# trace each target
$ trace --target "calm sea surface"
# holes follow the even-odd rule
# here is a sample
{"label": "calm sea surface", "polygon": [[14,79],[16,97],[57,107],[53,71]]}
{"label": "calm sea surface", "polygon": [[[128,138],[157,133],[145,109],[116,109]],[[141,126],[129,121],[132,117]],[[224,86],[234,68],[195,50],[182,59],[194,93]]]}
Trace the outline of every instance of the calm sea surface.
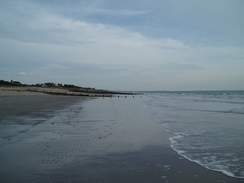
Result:
{"label": "calm sea surface", "polygon": [[219,171],[229,176],[241,178],[244,178],[244,91],[206,91],[188,92],[146,92],[145,94],[151,98],[145,103],[145,109],[148,110],[152,118],[165,126],[167,130],[174,134],[175,136],[171,138],[171,147],[181,155],[192,161],[196,162],[209,169]]}

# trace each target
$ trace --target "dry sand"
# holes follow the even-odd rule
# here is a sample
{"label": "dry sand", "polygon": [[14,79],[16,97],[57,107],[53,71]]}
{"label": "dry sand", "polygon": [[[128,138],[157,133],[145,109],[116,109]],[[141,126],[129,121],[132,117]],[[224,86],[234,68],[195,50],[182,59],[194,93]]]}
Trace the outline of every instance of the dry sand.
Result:
{"label": "dry sand", "polygon": [[[68,92],[68,90],[55,88],[50,88],[34,87],[0,87],[0,97],[3,96],[18,96],[35,95],[47,95],[44,93],[40,91],[48,92],[51,91],[55,92],[59,92],[57,91],[64,93],[64,92]],[[36,90],[41,92],[30,92]]]}
{"label": "dry sand", "polygon": [[1,157],[0,162],[0,182],[92,182],[117,182],[125,183],[146,182],[162,182],[185,183],[194,182],[198,183],[219,182],[231,183],[240,182],[244,180],[231,178],[226,176],[221,173],[208,170],[183,158],[170,148],[170,143],[168,139],[172,134],[166,132],[163,126],[152,120],[143,107],[143,101],[147,98],[137,96],[134,98],[130,97],[126,98],[99,98],[94,100],[80,97],[73,97],[49,95],[40,95],[36,96],[20,96],[0,97],[0,153]]}

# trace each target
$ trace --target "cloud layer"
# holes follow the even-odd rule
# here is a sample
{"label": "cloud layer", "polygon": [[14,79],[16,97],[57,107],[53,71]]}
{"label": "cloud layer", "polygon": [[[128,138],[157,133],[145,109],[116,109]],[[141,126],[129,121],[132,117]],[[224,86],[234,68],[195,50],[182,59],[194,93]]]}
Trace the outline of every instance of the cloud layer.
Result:
{"label": "cloud layer", "polygon": [[[82,86],[87,86],[117,90],[186,90],[231,89],[244,89],[240,82],[244,77],[243,71],[244,65],[244,51],[240,32],[244,29],[239,21],[244,14],[238,10],[231,9],[243,4],[238,1],[234,4],[207,1],[182,4],[178,3],[170,3],[154,0],[157,5],[146,1],[135,6],[135,2],[117,1],[113,3],[109,1],[95,1],[91,3],[84,1],[66,4],[37,1],[11,1],[1,2],[0,10],[1,14],[0,23],[0,57],[1,77],[6,80],[14,79],[27,83],[49,82],[69,83]],[[226,16],[224,12],[228,6],[231,16],[223,20]],[[221,36],[231,34],[225,39]]]}

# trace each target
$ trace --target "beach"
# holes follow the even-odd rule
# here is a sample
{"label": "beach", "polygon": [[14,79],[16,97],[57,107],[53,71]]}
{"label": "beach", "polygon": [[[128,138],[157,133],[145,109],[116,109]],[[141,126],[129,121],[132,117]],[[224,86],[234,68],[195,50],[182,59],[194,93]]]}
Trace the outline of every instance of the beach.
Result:
{"label": "beach", "polygon": [[144,102],[148,100],[147,96],[137,96],[102,98],[75,96],[65,96],[41,94],[30,95],[26,94],[21,96],[14,95],[10,96],[4,95],[0,96],[0,138],[0,153],[1,157],[0,164],[0,182],[7,182],[109,182],[157,182],[176,182],[185,183],[194,182],[198,183],[215,182],[224,182],[229,183],[244,182],[243,179],[229,177],[219,172],[209,170],[196,163],[190,161],[181,156],[170,147],[171,143],[168,139],[174,135],[167,131],[163,125],[151,119],[150,115],[145,109]]}
{"label": "beach", "polygon": [[44,95],[48,92],[52,91],[56,93],[57,92],[68,92],[68,90],[66,89],[51,88],[41,87],[18,87],[20,86],[13,87],[9,87],[3,86],[5,87],[0,87],[0,97],[15,96],[22,96],[39,95]]}

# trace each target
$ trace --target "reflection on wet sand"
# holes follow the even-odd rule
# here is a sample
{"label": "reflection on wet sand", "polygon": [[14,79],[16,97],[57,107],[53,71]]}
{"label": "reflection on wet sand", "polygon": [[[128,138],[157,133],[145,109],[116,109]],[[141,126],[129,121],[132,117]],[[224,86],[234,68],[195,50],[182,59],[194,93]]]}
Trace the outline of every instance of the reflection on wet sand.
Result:
{"label": "reflection on wet sand", "polygon": [[[12,112],[6,111],[2,113],[1,122],[1,129],[0,150],[1,158],[0,163],[1,167],[0,178],[0,182],[163,182],[178,181],[183,179],[186,182],[194,181],[199,182],[210,175],[220,180],[224,179],[228,183],[228,178],[221,174],[207,170],[196,164],[192,163],[181,157],[170,148],[168,139],[171,135],[164,130],[163,126],[156,122],[151,120],[143,107],[143,102],[144,98],[136,97],[132,99],[126,98],[107,98],[76,100],[62,96],[36,96],[36,98],[1,98],[0,102],[7,107],[13,107]],[[17,107],[21,104],[22,108]]]}

